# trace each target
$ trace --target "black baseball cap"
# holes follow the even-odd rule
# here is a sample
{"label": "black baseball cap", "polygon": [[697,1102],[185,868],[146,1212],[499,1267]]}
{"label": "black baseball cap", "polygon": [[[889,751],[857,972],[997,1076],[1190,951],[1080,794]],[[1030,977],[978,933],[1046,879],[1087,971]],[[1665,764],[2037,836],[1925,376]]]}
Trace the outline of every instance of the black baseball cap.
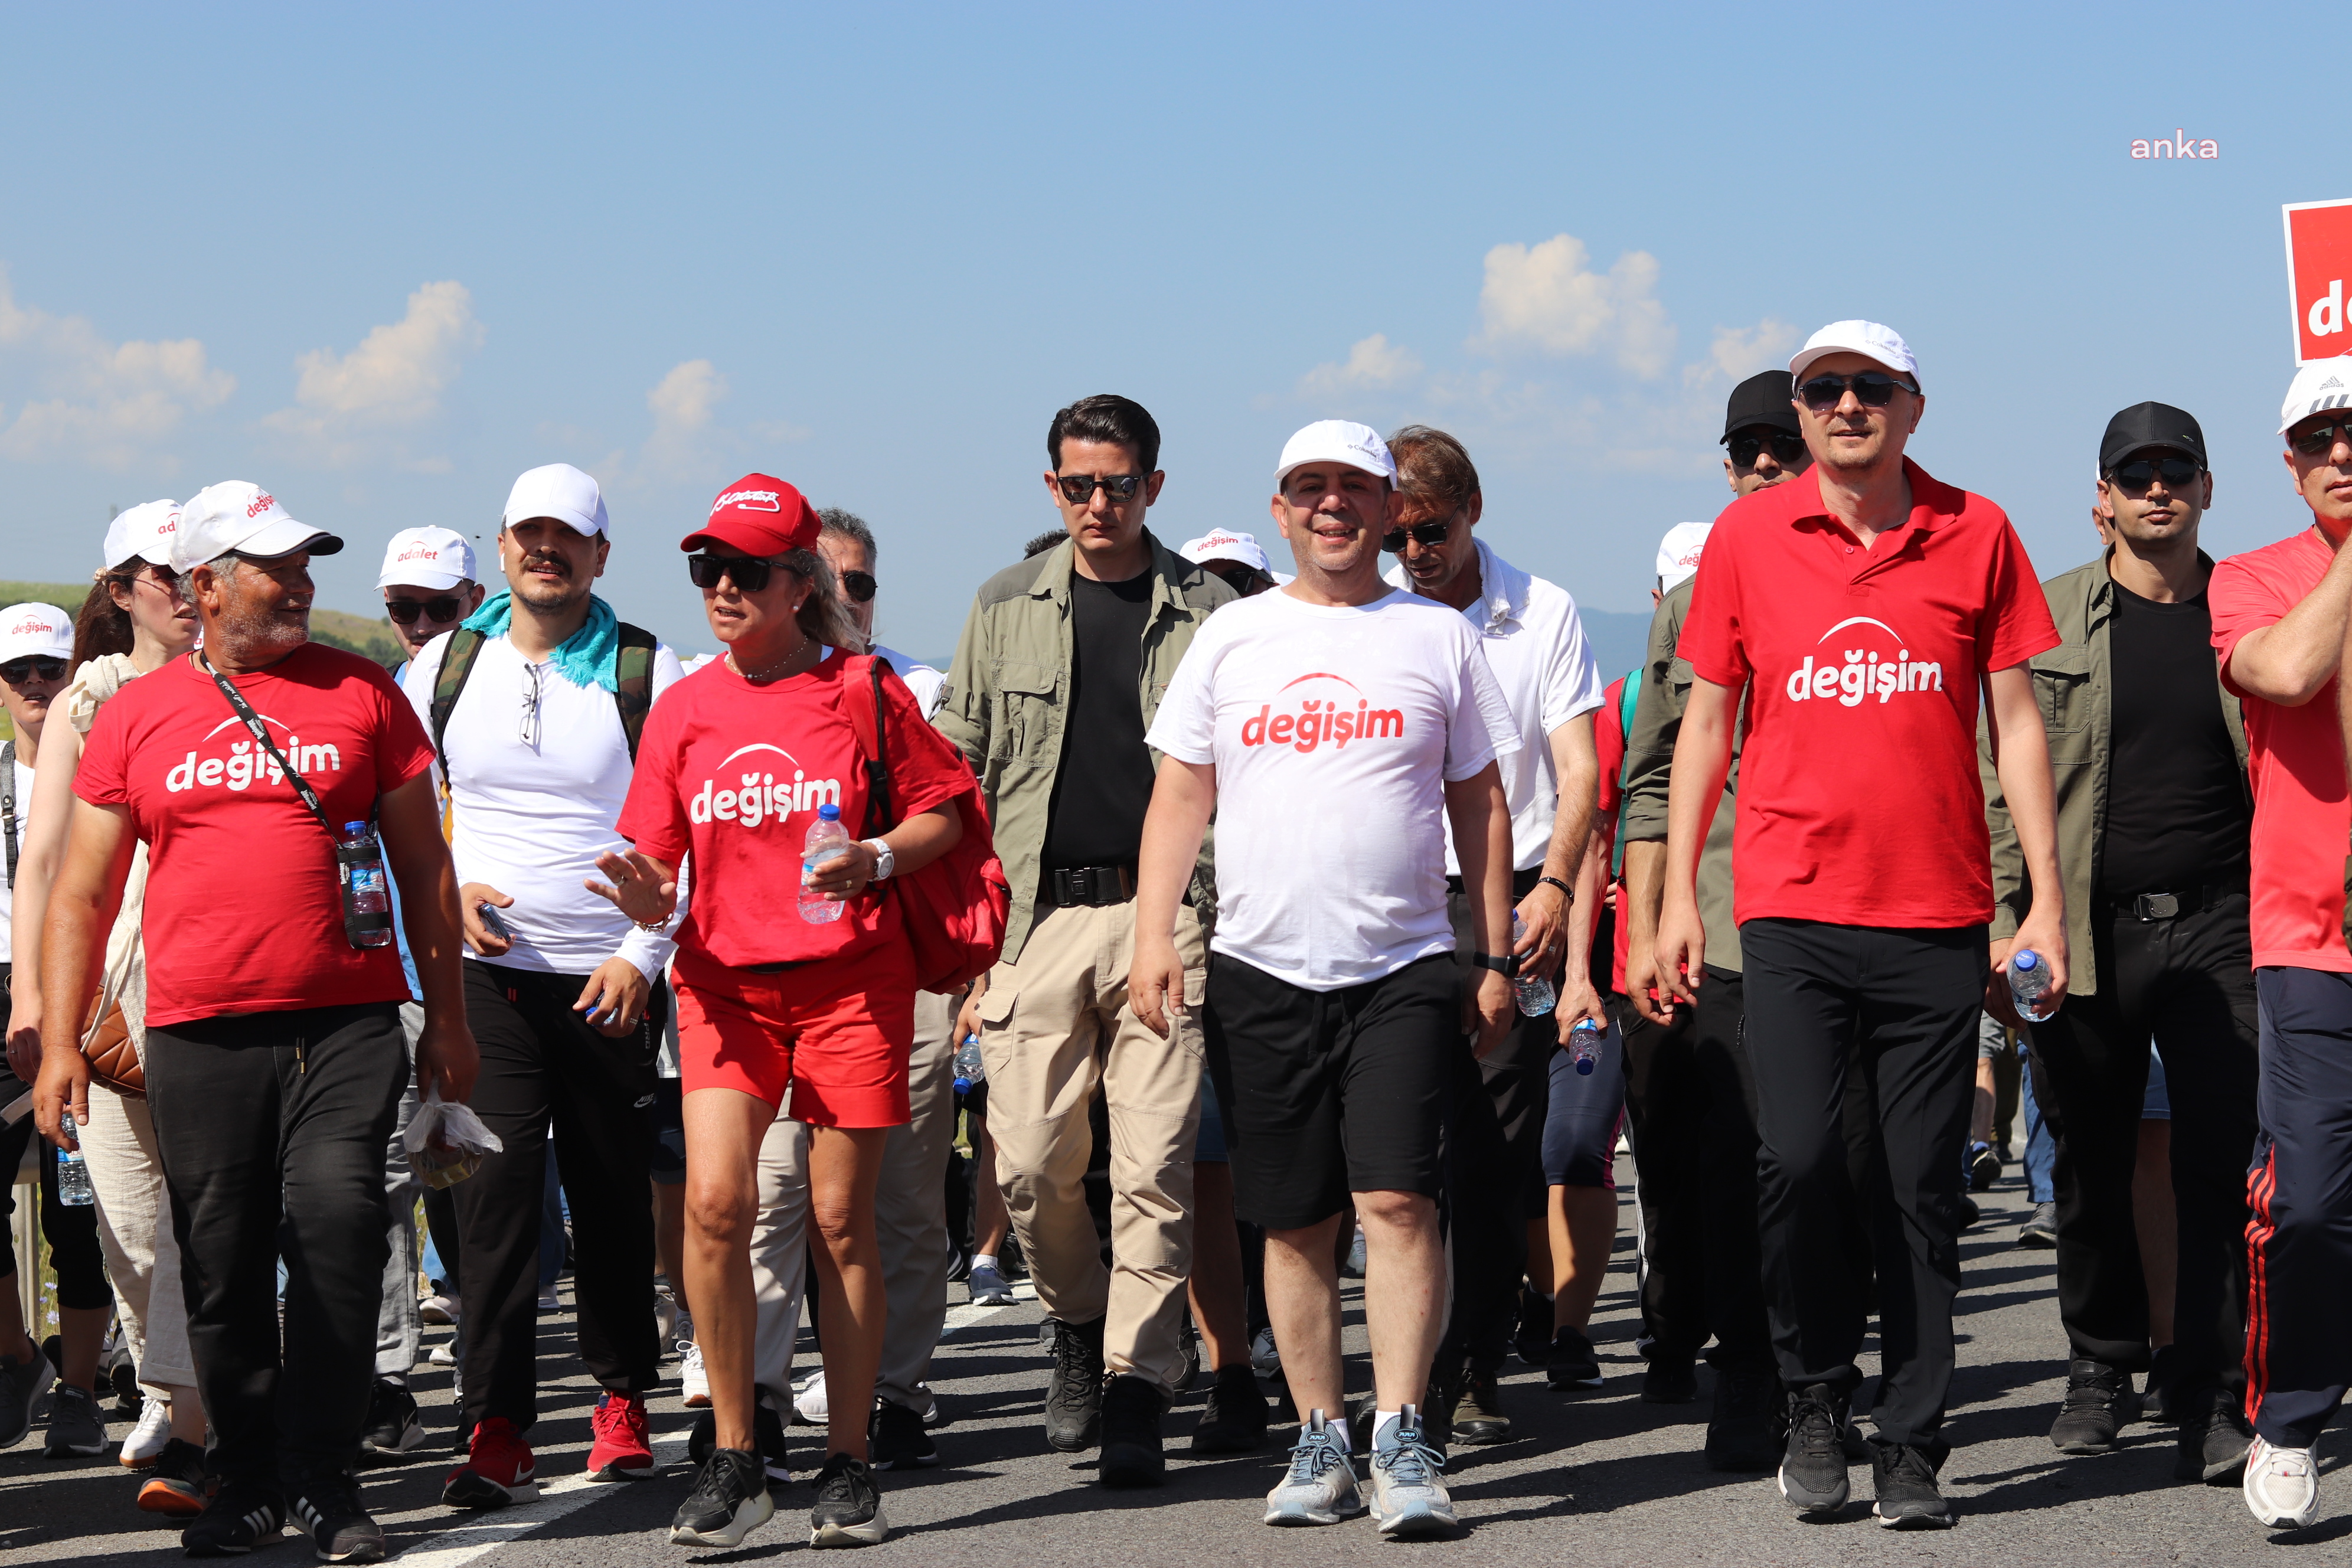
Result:
{"label": "black baseball cap", "polygon": [[1801,428],[1792,405],[1794,378],[1786,370],[1769,370],[1741,382],[1732,391],[1727,401],[1726,423],[1720,441],[1727,443],[1737,430],[1761,425],[1801,436]]}
{"label": "black baseball cap", "polygon": [[2137,405],[2115,415],[2106,427],[2098,453],[2101,473],[2112,472],[2116,466],[2135,451],[2156,447],[2179,451],[2193,458],[2201,469],[2208,466],[2201,429],[2196,418],[2184,410],[2152,400]]}

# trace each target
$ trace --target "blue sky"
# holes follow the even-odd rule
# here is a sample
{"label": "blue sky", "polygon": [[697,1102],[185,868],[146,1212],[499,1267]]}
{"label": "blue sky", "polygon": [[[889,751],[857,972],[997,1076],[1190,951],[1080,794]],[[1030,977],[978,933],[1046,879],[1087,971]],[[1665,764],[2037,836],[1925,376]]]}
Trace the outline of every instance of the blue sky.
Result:
{"label": "blue sky", "polygon": [[[1050,414],[1079,395],[1123,391],[1155,411],[1169,480],[1152,526],[1171,542],[1223,525],[1270,534],[1265,499],[1283,437],[1315,416],[1438,423],[1465,438],[1486,479],[1487,538],[1597,609],[1643,611],[1658,534],[1725,501],[1715,442],[1727,387],[1828,320],[1861,315],[1895,324],[1918,353],[1929,409],[1912,450],[1929,469],[2007,507],[2045,575],[2085,559],[2095,442],[2115,409],[2154,396],[2198,414],[2215,456],[2214,553],[2261,544],[2302,525],[2271,435],[2292,363],[2278,204],[2352,195],[2326,99],[2297,74],[2315,42],[2284,10],[2035,5],[1862,8],[1396,6],[923,7],[10,7],[0,73],[0,577],[78,579],[95,561],[108,508],[248,478],[352,544],[319,570],[323,604],[366,609],[383,539],[418,521],[488,536],[514,474],[547,460],[579,462],[606,485],[616,542],[608,596],[684,647],[711,646],[675,547],[725,481],[759,468],[868,517],[884,539],[882,636],[924,656],[950,649],[973,587],[1054,519],[1039,480]],[[2182,129],[2220,146],[2210,163],[2133,162],[2128,143]]]}

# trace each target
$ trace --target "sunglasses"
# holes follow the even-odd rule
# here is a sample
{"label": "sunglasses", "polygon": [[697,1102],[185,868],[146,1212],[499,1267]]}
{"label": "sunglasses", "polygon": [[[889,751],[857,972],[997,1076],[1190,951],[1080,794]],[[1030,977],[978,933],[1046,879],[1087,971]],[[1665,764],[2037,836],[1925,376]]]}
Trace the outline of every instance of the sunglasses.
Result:
{"label": "sunglasses", "polygon": [[2135,458],[2110,470],[2109,479],[2133,489],[2143,489],[2159,478],[2168,488],[2179,489],[2192,482],[2203,470],[2194,460],[2184,457],[2168,457],[2160,458]]}
{"label": "sunglasses", "polygon": [[1801,436],[1775,432],[1768,437],[1744,435],[1733,437],[1727,444],[1728,453],[1735,466],[1743,468],[1753,468],[1762,450],[1769,447],[1777,461],[1784,466],[1793,464],[1805,456],[1807,450]]}
{"label": "sunglasses", "polygon": [[37,677],[44,681],[62,679],[68,668],[67,659],[53,657],[29,656],[0,664],[0,679],[12,685],[21,685]]}
{"label": "sunglasses", "polygon": [[1104,489],[1113,501],[1126,501],[1137,494],[1145,476],[1139,475],[1095,476],[1067,475],[1056,477],[1056,483],[1062,494],[1071,504],[1085,505],[1089,503],[1096,488]]}
{"label": "sunglasses", "polygon": [[877,579],[865,572],[849,571],[839,574],[841,583],[851,599],[856,603],[864,604],[872,602],[877,588]]}
{"label": "sunglasses", "polygon": [[2352,443],[2352,419],[2337,419],[2292,437],[2290,443],[2295,451],[2306,457],[2316,457],[2329,453],[2339,438]]}
{"label": "sunglasses", "polygon": [[1392,553],[1402,553],[1409,539],[1426,547],[1433,547],[1444,542],[1450,533],[1452,519],[1426,521],[1391,530],[1382,536],[1381,544],[1384,550]]}
{"label": "sunglasses", "polygon": [[1798,388],[1798,394],[1809,409],[1820,415],[1836,407],[1850,388],[1860,404],[1869,407],[1885,407],[1891,402],[1895,389],[1900,387],[1916,395],[1919,390],[1914,382],[1875,372],[1866,372],[1849,376],[1825,374],[1808,380]]}
{"label": "sunglasses", "polygon": [[425,600],[401,598],[385,600],[385,609],[390,619],[402,626],[414,626],[421,616],[435,622],[447,622],[457,619],[462,612],[462,602],[458,596],[450,594]]}
{"label": "sunglasses", "polygon": [[730,578],[740,592],[758,593],[768,587],[772,571],[780,568],[790,570],[781,563],[763,558],[715,556],[707,554],[692,554],[687,560],[691,582],[698,588],[716,588],[723,578]]}

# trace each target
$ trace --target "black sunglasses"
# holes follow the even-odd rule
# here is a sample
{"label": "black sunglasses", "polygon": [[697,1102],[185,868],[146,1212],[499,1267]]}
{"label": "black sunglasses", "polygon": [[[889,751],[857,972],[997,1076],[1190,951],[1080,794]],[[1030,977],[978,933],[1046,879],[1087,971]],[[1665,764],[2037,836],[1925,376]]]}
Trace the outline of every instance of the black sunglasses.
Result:
{"label": "black sunglasses", "polygon": [[877,584],[874,576],[864,572],[847,571],[839,574],[841,582],[852,601],[859,604],[871,603],[877,592]]}
{"label": "black sunglasses", "polygon": [[1401,553],[1404,551],[1408,538],[1426,547],[1433,547],[1444,542],[1450,533],[1452,519],[1426,521],[1390,530],[1381,538],[1382,548],[1389,552]]}
{"label": "black sunglasses", "polygon": [[2339,438],[2352,443],[2352,418],[2343,418],[2327,423],[2291,437],[2291,444],[2297,452],[2307,457],[2316,457],[2328,453]]}
{"label": "black sunglasses", "polygon": [[1056,483],[1065,498],[1073,504],[1084,505],[1089,502],[1097,485],[1107,491],[1113,501],[1126,501],[1137,494],[1145,476],[1139,475],[1094,476],[1067,475],[1056,477]]}
{"label": "black sunglasses", "polygon": [[1825,374],[1807,380],[1797,390],[1808,408],[1818,414],[1835,408],[1849,387],[1864,406],[1883,407],[1889,404],[1897,386],[1917,395],[1919,388],[1911,381],[1876,372],[1866,372],[1849,376]]}
{"label": "black sunglasses", "polygon": [[447,622],[457,618],[462,611],[462,601],[454,594],[424,600],[400,598],[385,600],[386,613],[390,619],[402,626],[415,625],[421,616],[435,622]]}
{"label": "black sunglasses", "polygon": [[1785,466],[1793,464],[1805,456],[1807,449],[1801,436],[1776,432],[1767,437],[1746,435],[1736,436],[1727,442],[1728,452],[1734,466],[1743,468],[1753,468],[1761,451],[1768,446],[1778,462]]}
{"label": "black sunglasses", "polygon": [[58,679],[64,676],[68,667],[66,659],[53,657],[29,656],[0,664],[0,679],[13,685],[21,685],[36,676],[44,680]]}
{"label": "black sunglasses", "polygon": [[770,583],[772,571],[780,567],[789,570],[782,563],[762,558],[742,557],[723,557],[707,554],[691,554],[687,559],[691,582],[698,588],[716,588],[722,577],[730,578],[740,592],[757,593],[765,589]]}
{"label": "black sunglasses", "polygon": [[2180,489],[2196,479],[2203,471],[2198,462],[2185,457],[2166,457],[2159,458],[2134,458],[2110,470],[2109,479],[2134,489],[2144,489],[2158,478],[2169,489]]}

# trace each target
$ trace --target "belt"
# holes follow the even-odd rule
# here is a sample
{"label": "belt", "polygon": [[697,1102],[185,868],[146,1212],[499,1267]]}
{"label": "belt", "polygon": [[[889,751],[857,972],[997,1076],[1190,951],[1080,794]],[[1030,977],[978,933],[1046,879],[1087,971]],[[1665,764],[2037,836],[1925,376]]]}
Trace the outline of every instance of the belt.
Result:
{"label": "belt", "polygon": [[1044,892],[1045,900],[1058,908],[1114,906],[1132,900],[1136,890],[1135,869],[1129,865],[1100,865],[1058,868],[1047,873]]}
{"label": "belt", "polygon": [[2246,896],[2247,889],[2206,886],[2177,892],[2145,893],[2108,900],[2108,907],[2114,914],[2145,922],[2169,920],[2201,911],[2228,898]]}
{"label": "belt", "polygon": [[742,973],[763,974],[778,973],[803,967],[820,961],[784,961],[742,966]]}

